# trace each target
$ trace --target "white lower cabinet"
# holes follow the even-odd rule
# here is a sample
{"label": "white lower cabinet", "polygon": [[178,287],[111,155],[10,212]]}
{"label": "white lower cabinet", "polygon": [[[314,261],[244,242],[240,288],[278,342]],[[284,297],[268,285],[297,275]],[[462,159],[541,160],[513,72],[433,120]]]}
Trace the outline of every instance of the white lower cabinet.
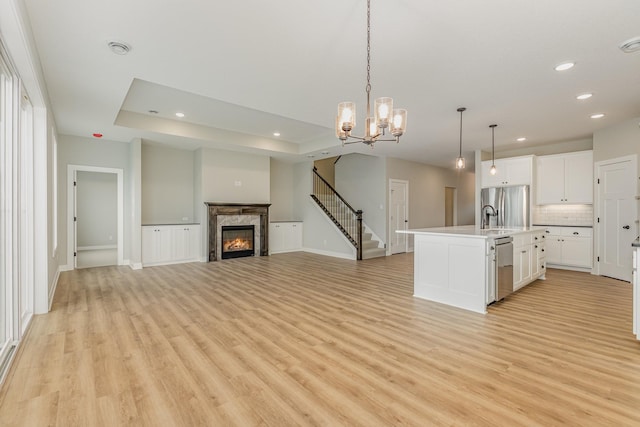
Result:
{"label": "white lower cabinet", "polygon": [[633,259],[632,263],[633,267],[632,277],[633,289],[633,332],[638,340],[640,340],[640,279],[638,275],[638,264],[640,261],[640,247],[634,247],[632,253]]}
{"label": "white lower cabinet", "polygon": [[303,222],[275,222],[269,224],[269,252],[272,254],[285,252],[298,251],[303,248]]}
{"label": "white lower cabinet", "polygon": [[548,227],[546,231],[546,237],[547,255],[546,259],[547,263],[560,267],[564,266],[569,267],[592,268],[592,229],[580,227]]}
{"label": "white lower cabinet", "polygon": [[187,225],[169,225],[147,226],[142,226],[142,265],[146,266],[198,261],[199,257],[198,255],[200,238],[200,227],[197,223]]}
{"label": "white lower cabinet", "polygon": [[544,275],[546,270],[545,261],[546,254],[545,251],[545,238],[543,229],[529,232],[519,233],[513,236],[514,251],[513,268],[514,277],[513,280],[513,287],[514,291],[519,289],[539,278]]}

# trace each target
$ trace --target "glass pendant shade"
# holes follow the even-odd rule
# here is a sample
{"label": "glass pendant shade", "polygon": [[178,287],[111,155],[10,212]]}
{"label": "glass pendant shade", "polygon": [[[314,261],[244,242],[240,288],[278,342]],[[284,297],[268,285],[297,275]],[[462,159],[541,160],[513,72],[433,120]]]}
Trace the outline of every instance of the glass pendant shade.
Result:
{"label": "glass pendant shade", "polygon": [[456,168],[459,169],[464,169],[466,165],[465,164],[465,158],[463,157],[458,157],[456,160]]}
{"label": "glass pendant shade", "polygon": [[338,117],[340,129],[346,132],[351,131],[356,125],[355,107],[355,103],[351,102],[343,102],[338,105]]}
{"label": "glass pendant shade", "polygon": [[372,117],[367,117],[366,120],[366,130],[365,137],[373,137],[377,135],[378,134],[378,130],[376,122],[374,118]]}
{"label": "glass pendant shade", "polygon": [[393,99],[389,97],[382,97],[375,100],[375,121],[380,129],[384,129],[388,127],[392,117],[393,109]]}
{"label": "glass pendant shade", "polygon": [[336,121],[335,125],[336,135],[337,138],[343,141],[347,139],[347,134],[346,132],[342,130],[342,126],[340,118],[340,116],[336,116]]}
{"label": "glass pendant shade", "polygon": [[496,167],[493,163],[489,171],[489,172],[491,175],[495,175],[497,171]]}
{"label": "glass pendant shade", "polygon": [[403,109],[394,109],[393,112],[393,119],[391,123],[391,134],[397,137],[402,136],[406,128],[407,116],[407,110]]}

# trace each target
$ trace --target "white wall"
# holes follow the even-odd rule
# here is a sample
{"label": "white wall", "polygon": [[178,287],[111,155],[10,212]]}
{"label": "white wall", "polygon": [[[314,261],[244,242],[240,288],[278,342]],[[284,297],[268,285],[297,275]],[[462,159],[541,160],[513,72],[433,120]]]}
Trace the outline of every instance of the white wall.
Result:
{"label": "white wall", "polygon": [[142,148],[142,224],[176,224],[190,222],[194,222],[194,152],[190,151],[143,143]]}
{"label": "white wall", "polygon": [[270,203],[270,160],[269,156],[264,156],[209,149],[202,149],[201,158],[202,182],[202,192],[203,202],[255,203]]}
{"label": "white wall", "polygon": [[76,175],[76,189],[77,247],[117,245],[117,174],[107,173],[78,171]]}
{"label": "white wall", "polygon": [[386,162],[384,158],[360,154],[348,154],[342,156],[335,166],[335,189],[354,209],[363,211],[363,221],[377,236],[383,239],[383,243],[387,243],[387,222],[386,217],[387,205]]}
{"label": "white wall", "polygon": [[312,162],[304,162],[293,165],[294,181],[294,196],[293,217],[304,221],[303,236],[303,245],[305,249],[312,252],[351,259],[355,259],[355,249],[325,214],[310,197],[312,190]]}
{"label": "white wall", "polygon": [[640,162],[640,117],[638,117],[595,132],[593,136],[593,152],[594,162],[598,162],[615,158],[622,157],[633,154],[637,154]]}
{"label": "white wall", "polygon": [[295,218],[293,214],[294,192],[294,168],[293,164],[277,160],[272,158],[270,162],[270,194],[271,198],[270,215],[270,221],[284,221],[299,220],[299,218]]}
{"label": "white wall", "polygon": [[59,261],[62,265],[69,264],[66,251],[67,243],[67,166],[71,164],[76,165],[123,169],[124,173],[124,259],[129,259],[130,255],[131,237],[132,202],[131,193],[132,189],[130,163],[130,148],[128,143],[124,143],[64,135],[60,135],[58,141],[58,240]]}
{"label": "white wall", "polygon": [[[445,187],[453,187],[457,188],[458,225],[474,224],[475,198],[475,179],[473,173],[444,168],[392,158],[387,158],[387,178],[386,191],[388,195],[388,179],[396,179],[409,181],[409,229],[445,226]],[[413,240],[410,235],[409,248],[413,247]]]}

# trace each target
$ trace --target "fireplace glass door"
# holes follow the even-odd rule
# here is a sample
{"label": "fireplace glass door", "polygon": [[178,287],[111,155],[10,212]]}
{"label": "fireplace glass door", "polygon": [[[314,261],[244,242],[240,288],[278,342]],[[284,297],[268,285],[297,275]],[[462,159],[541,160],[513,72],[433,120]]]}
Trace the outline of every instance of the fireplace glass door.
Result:
{"label": "fireplace glass door", "polygon": [[234,226],[222,226],[222,245],[221,258],[225,259],[250,256],[254,256],[254,243],[255,231],[253,225],[238,225]]}

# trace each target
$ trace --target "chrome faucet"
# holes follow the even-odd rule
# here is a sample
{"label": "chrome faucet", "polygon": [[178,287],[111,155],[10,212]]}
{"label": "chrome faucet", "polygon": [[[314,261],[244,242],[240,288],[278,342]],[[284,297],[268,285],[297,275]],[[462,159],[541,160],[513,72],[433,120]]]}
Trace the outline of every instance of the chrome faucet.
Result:
{"label": "chrome faucet", "polygon": [[[490,224],[490,216],[497,216],[497,212],[495,208],[491,205],[487,204],[482,207],[481,212],[482,220],[481,229],[489,228]],[[493,213],[486,212],[485,214],[485,208],[490,208],[492,212]]]}

